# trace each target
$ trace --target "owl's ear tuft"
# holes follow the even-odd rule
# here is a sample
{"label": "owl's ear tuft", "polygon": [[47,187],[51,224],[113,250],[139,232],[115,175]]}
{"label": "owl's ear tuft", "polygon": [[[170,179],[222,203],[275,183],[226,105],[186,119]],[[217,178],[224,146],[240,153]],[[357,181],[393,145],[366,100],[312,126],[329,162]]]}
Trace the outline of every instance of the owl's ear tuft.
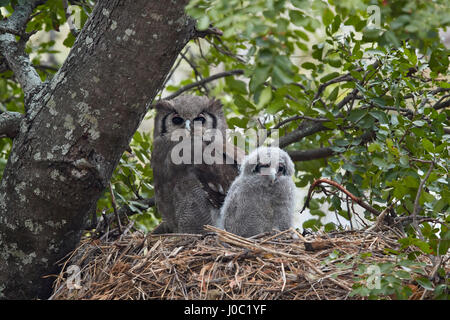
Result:
{"label": "owl's ear tuft", "polygon": [[173,109],[173,103],[169,100],[161,100],[155,104],[154,107],[155,110],[160,111],[164,110],[166,111],[172,109]]}
{"label": "owl's ear tuft", "polygon": [[216,99],[212,99],[209,104],[207,109],[209,112],[216,113],[222,113],[223,111],[223,106],[220,100]]}

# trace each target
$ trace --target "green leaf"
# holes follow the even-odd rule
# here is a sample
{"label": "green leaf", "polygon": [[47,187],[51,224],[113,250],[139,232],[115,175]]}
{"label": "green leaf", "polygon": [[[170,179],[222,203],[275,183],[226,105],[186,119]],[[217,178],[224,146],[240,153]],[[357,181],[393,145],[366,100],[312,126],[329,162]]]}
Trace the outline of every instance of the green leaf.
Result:
{"label": "green leaf", "polygon": [[339,93],[339,86],[336,86],[327,98],[327,100],[332,101],[332,102],[336,101]]}
{"label": "green leaf", "polygon": [[237,105],[240,111],[241,109],[243,113],[248,112],[248,110],[253,110],[257,108],[249,101],[241,95],[235,95],[233,96],[236,107]]}
{"label": "green leaf", "polygon": [[70,32],[69,32],[66,38],[63,42],[63,45],[69,48],[71,48],[73,45],[76,39],[75,39],[74,35]]}
{"label": "green leaf", "polygon": [[428,278],[424,277],[420,277],[415,279],[417,282],[419,284],[424,288],[433,292],[434,288],[431,282]]}
{"label": "green leaf", "polygon": [[329,74],[324,76],[321,79],[320,77],[320,82],[323,83],[324,83],[337,77],[340,76],[340,73],[336,72],[333,72]]}
{"label": "green leaf", "polygon": [[297,10],[290,10],[289,12],[289,16],[292,23],[298,26],[303,26],[305,21],[305,17],[303,13],[301,11]]}
{"label": "green leaf", "polygon": [[203,16],[203,17],[198,20],[197,29],[200,30],[205,30],[209,27],[210,23],[209,17],[206,15]]}
{"label": "green leaf", "polygon": [[448,71],[449,63],[449,57],[448,50],[445,50],[441,48],[436,48],[432,53],[430,57],[429,65],[431,70],[437,73],[444,73]]}
{"label": "green leaf", "polygon": [[373,164],[377,166],[381,169],[385,169],[387,166],[387,162],[382,158],[376,157],[372,159]]}
{"label": "green leaf", "polygon": [[379,143],[373,142],[375,143],[371,143],[368,147],[368,151],[371,152],[379,152],[381,151],[381,147]]}
{"label": "green leaf", "polygon": [[325,26],[327,26],[331,24],[333,22],[334,16],[333,12],[327,7],[323,9],[322,16],[322,20]]}
{"label": "green leaf", "polygon": [[251,92],[255,92],[258,87],[264,83],[267,79],[271,68],[268,66],[262,66],[264,67],[258,66],[254,72],[250,81],[249,87]]}
{"label": "green leaf", "polygon": [[377,120],[382,124],[388,124],[389,122],[388,117],[387,119],[386,113],[378,110],[373,110],[369,112],[370,115]]}
{"label": "green leaf", "polygon": [[272,70],[272,77],[274,86],[278,88],[286,84],[292,83],[293,81],[292,77],[288,74],[282,70],[282,69],[275,65]]}
{"label": "green leaf", "polygon": [[400,164],[405,167],[408,167],[409,165],[409,157],[406,155],[404,155],[400,157]]}
{"label": "green leaf", "polygon": [[422,144],[426,151],[430,153],[434,153],[435,151],[435,149],[433,143],[426,138],[423,138],[422,140]]}
{"label": "green leaf", "polygon": [[356,109],[352,110],[347,118],[347,120],[351,122],[356,123],[362,119],[367,113],[367,110],[359,109]]}
{"label": "green leaf", "polygon": [[271,101],[272,97],[272,89],[269,87],[265,87],[261,92],[259,96],[259,100],[258,101],[257,106],[259,109],[261,108]]}
{"label": "green leaf", "polygon": [[247,84],[243,81],[234,79],[230,77],[227,77],[225,81],[229,88],[233,90],[237,93],[245,95],[248,93],[247,90]]}
{"label": "green leaf", "polygon": [[306,62],[302,64],[301,67],[305,69],[312,70],[316,70],[316,65],[314,63],[308,62]]}

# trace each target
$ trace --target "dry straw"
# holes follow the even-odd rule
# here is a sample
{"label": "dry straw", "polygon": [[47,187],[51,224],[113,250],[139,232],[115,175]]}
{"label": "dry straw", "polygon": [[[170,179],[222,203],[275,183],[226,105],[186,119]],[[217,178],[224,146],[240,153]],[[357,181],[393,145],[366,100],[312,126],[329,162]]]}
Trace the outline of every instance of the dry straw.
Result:
{"label": "dry straw", "polygon": [[[365,264],[395,261],[395,257],[386,253],[385,248],[397,249],[397,236],[391,232],[350,231],[327,234],[317,234],[304,237],[294,230],[260,235],[252,239],[247,239],[210,226],[205,226],[209,233],[205,235],[170,234],[164,235],[144,235],[138,232],[127,232],[115,240],[100,240],[84,239],[80,245],[63,263],[63,269],[55,281],[53,299],[353,299],[358,298],[349,296],[355,281],[355,271],[358,263],[364,262]],[[70,289],[67,285],[68,269],[73,264],[81,269],[78,289]],[[422,287],[410,283],[413,292],[412,299],[419,299],[427,296]],[[429,275],[432,267],[429,261],[425,270]],[[336,251],[340,254],[338,258],[329,259]],[[363,260],[361,254],[366,252],[372,253]]]}

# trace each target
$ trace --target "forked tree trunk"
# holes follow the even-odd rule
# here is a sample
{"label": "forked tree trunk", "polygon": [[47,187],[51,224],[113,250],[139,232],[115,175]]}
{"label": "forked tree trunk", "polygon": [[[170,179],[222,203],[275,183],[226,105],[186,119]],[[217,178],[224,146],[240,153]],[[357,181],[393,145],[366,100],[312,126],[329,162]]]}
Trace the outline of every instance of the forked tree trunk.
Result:
{"label": "forked tree trunk", "polygon": [[89,20],[84,27],[64,64],[57,74],[27,101],[27,114],[14,141],[12,149],[0,188],[0,298],[12,299],[47,298],[51,290],[51,282],[55,279],[42,277],[59,271],[55,264],[77,245],[89,212],[95,209],[96,203],[110,179],[115,167],[146,112],[146,104],[155,97],[179,52],[194,33],[194,23],[183,14],[186,1],[114,0],[98,2]]}

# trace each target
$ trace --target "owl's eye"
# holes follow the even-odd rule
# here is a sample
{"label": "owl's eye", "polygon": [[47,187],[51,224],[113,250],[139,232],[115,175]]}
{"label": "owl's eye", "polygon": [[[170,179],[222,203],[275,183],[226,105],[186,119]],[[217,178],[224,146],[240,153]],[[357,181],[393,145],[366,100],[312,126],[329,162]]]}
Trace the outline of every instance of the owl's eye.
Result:
{"label": "owl's eye", "polygon": [[202,124],[204,124],[206,120],[205,117],[201,116],[197,116],[199,117],[194,118],[193,122],[194,120],[194,122],[199,121],[201,121]]}
{"label": "owl's eye", "polygon": [[268,168],[271,166],[269,165],[261,164],[257,164],[254,169],[253,171],[256,173],[260,173],[262,167],[263,168]]}
{"label": "owl's eye", "polygon": [[280,164],[278,168],[278,173],[285,175],[286,173],[286,169],[284,165]]}
{"label": "owl's eye", "polygon": [[172,118],[172,120],[173,124],[177,125],[181,125],[184,121],[181,117],[176,116]]}

